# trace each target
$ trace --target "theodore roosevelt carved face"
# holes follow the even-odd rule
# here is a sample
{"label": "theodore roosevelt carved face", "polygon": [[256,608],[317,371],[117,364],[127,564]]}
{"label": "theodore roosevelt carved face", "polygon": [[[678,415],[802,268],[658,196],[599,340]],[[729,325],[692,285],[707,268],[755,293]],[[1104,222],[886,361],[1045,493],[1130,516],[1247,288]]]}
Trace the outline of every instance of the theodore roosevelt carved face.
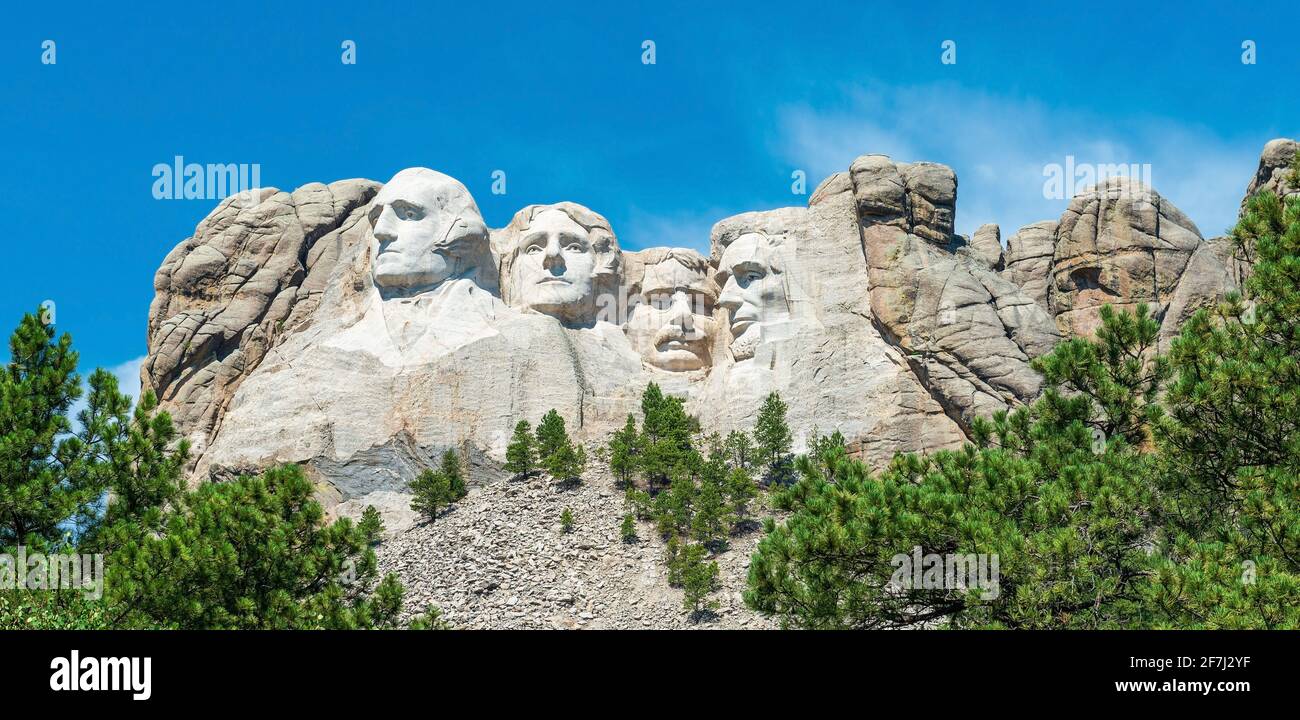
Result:
{"label": "theodore roosevelt carved face", "polygon": [[712,279],[707,259],[694,250],[672,247],[646,265],[637,302],[630,312],[625,331],[633,347],[637,349],[646,364],[666,371],[692,371],[711,365],[711,346],[716,327],[712,314],[719,290]]}

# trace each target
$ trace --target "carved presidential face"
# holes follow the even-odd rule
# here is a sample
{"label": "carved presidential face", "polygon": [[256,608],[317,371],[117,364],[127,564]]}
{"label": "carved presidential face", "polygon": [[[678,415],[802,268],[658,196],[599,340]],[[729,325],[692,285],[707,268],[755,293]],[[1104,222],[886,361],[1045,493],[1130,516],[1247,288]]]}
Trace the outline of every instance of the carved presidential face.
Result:
{"label": "carved presidential face", "polygon": [[511,270],[513,286],[520,305],[565,319],[573,319],[590,314],[593,303],[593,282],[596,260],[589,232],[562,210],[548,209],[537,213],[519,237]]}
{"label": "carved presidential face", "polygon": [[625,329],[630,342],[649,366],[670,371],[689,371],[711,365],[710,348],[716,325],[711,313],[717,298],[717,287],[710,279],[707,261],[695,251],[674,249],[660,262],[646,266],[638,302],[632,310]]}
{"label": "carved presidential face", "polygon": [[376,194],[368,214],[372,229],[372,272],[375,283],[380,289],[396,292],[416,292],[430,289],[450,277],[459,276],[474,268],[478,261],[487,256],[488,233],[477,207],[466,189],[454,178],[423,168],[412,168],[400,172]]}
{"label": "carved presidential face", "polygon": [[775,323],[787,321],[790,317],[788,299],[782,274],[783,270],[775,245],[766,236],[756,233],[746,233],[735,240],[725,250],[720,261],[719,280],[723,287],[718,303],[727,309],[732,337],[731,349],[735,360],[751,359],[762,338],[764,328]]}

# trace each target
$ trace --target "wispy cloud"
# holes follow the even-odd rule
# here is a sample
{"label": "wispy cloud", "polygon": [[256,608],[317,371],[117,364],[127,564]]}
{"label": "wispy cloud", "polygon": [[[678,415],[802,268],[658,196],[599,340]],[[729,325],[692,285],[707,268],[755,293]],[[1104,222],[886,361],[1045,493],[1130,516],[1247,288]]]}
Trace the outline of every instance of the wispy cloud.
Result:
{"label": "wispy cloud", "polygon": [[832,109],[793,104],[781,109],[774,152],[783,159],[807,170],[810,182],[846,168],[857,155],[880,152],[901,161],[929,160],[953,166],[959,181],[957,216],[958,233],[968,234],[985,222],[1000,223],[1004,237],[1030,222],[1058,217],[1069,201],[1043,197],[1044,167],[1073,155],[1076,163],[1150,165],[1152,186],[1191,217],[1206,236],[1220,234],[1235,221],[1238,205],[1267,138],[1227,139],[1199,126],[1156,116],[1137,115],[1123,108],[1105,117],[1062,107],[1053,107],[1028,99],[999,96],[948,84],[898,88],[855,87],[845,90],[843,103]]}
{"label": "wispy cloud", "polygon": [[[139,399],[141,387],[140,382],[140,368],[146,357],[143,356],[129,360],[107,369],[117,378],[119,391],[131,397],[133,406]],[[77,420],[78,415],[86,408],[89,389],[87,382],[90,372],[83,372],[82,395],[71,407],[67,416],[75,428],[80,426]]]}
{"label": "wispy cloud", "polygon": [[138,402],[141,388],[140,377],[140,370],[145,357],[141,356],[108,369],[118,378],[119,391],[130,396],[133,403]]}

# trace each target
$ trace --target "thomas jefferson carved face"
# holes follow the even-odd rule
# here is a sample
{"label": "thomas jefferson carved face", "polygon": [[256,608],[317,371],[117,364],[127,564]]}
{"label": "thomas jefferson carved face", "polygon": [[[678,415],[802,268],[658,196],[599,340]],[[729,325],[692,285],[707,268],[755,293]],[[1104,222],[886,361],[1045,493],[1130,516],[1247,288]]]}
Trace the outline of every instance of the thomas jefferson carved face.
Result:
{"label": "thomas jefferson carved face", "polygon": [[667,371],[687,371],[700,369],[711,364],[710,347],[716,324],[712,317],[713,307],[717,299],[717,288],[710,278],[707,260],[693,250],[673,248],[658,262],[646,266],[638,302],[632,310],[625,329],[629,339],[647,364]]}
{"label": "thomas jefferson carved face", "polygon": [[453,178],[425,168],[410,168],[400,172],[376,194],[368,214],[372,229],[372,274],[376,285],[384,294],[409,295],[432,289],[448,278],[461,276],[474,269],[488,256],[488,233],[477,206],[464,186]]}
{"label": "thomas jefferson carved face", "polygon": [[559,209],[546,209],[537,214],[519,238],[516,257],[513,264],[514,284],[521,304],[543,313],[567,317],[592,299],[595,259],[588,230]]}
{"label": "thomas jefferson carved face", "polygon": [[719,302],[728,312],[732,337],[731,348],[734,359],[738,361],[752,358],[757,347],[761,343],[765,327],[789,320],[790,315],[788,299],[782,274],[784,269],[779,257],[776,245],[771,239],[761,233],[747,233],[740,236],[727,247],[721,258],[718,279],[723,286]]}
{"label": "thomas jefferson carved face", "polygon": [[549,315],[570,326],[591,326],[599,320],[597,311],[598,297],[611,297],[620,285],[622,270],[622,255],[607,219],[582,206],[567,201],[551,205],[533,205],[519,211],[497,239],[503,279],[503,296],[508,305]]}

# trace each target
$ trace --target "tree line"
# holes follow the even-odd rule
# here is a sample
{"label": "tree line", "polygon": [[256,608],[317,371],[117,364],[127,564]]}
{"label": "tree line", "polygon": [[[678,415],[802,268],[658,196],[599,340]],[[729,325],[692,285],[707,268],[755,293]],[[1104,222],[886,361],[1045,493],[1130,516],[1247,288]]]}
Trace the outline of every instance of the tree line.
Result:
{"label": "tree line", "polygon": [[[1070,339],[1033,363],[1048,385],[1037,402],[973,423],[972,440],[959,450],[900,455],[878,474],[836,448],[816,449],[795,462],[799,481],[775,494],[773,502],[793,513],[782,524],[770,520],[750,567],[745,600],[751,607],[795,628],[989,627],[993,628],[1300,628],[1300,198],[1263,193],[1250,200],[1231,236],[1236,253],[1251,269],[1241,291],[1193,314],[1164,353],[1158,346],[1159,323],[1145,305],[1126,313],[1103,307],[1095,339]],[[897,555],[916,547],[932,553],[979,553],[999,558],[1000,591],[994,599],[972,588],[901,588],[891,581]],[[1300,187],[1299,155],[1291,179]]]}

